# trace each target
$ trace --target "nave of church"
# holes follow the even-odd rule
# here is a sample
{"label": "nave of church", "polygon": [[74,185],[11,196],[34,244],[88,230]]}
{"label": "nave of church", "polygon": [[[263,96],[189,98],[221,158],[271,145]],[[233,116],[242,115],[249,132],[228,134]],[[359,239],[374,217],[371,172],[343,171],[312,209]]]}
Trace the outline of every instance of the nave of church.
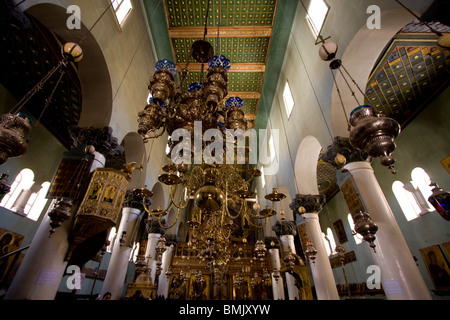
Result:
{"label": "nave of church", "polygon": [[104,0],[0,0],[0,300],[55,300],[59,301],[106,300],[209,301],[342,300],[449,300],[450,294],[450,168],[449,129],[450,7],[445,0]]}

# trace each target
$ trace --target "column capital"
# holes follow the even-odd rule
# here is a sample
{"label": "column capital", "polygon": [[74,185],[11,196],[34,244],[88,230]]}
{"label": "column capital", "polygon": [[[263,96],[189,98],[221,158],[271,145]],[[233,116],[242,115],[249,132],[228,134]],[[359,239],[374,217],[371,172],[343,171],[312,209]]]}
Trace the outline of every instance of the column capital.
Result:
{"label": "column capital", "polygon": [[117,138],[113,136],[113,129],[110,127],[97,128],[91,127],[87,128],[75,127],[70,129],[70,135],[72,139],[72,149],[81,146],[93,146],[97,152],[101,153],[106,159],[106,166],[121,169],[125,163],[125,150],[119,143]]}
{"label": "column capital", "polygon": [[337,169],[340,169],[347,163],[362,161],[366,161],[368,157],[367,153],[361,150],[354,148],[351,144],[349,138],[341,137],[335,137],[332,145],[328,146],[328,150],[321,155],[321,160],[332,165]]}
{"label": "column capital", "polygon": [[291,204],[290,205],[291,210],[293,210],[295,215],[296,214],[303,214],[298,210],[303,207],[306,211],[302,213],[313,213],[317,212],[317,213],[321,211],[326,202],[326,197],[323,195],[303,195],[297,194],[295,198]]}
{"label": "column capital", "polygon": [[275,225],[271,228],[276,234],[279,237],[290,235],[295,236],[297,233],[297,227],[295,222],[293,221],[288,221],[285,219],[280,220],[282,221],[277,221]]}
{"label": "column capital", "polygon": [[[159,234],[162,236],[166,235],[165,234],[165,230],[161,226],[158,219],[151,219],[151,218],[146,221],[146,234]],[[163,225],[165,225],[165,221],[164,219],[161,221]]]}
{"label": "column capital", "polygon": [[[139,209],[141,212],[144,211],[143,201],[142,197],[137,196],[136,193],[132,190],[128,190],[125,197],[123,205],[123,207],[127,207],[137,209]],[[148,208],[152,203],[152,201],[149,197],[145,199],[146,203],[145,203]]]}

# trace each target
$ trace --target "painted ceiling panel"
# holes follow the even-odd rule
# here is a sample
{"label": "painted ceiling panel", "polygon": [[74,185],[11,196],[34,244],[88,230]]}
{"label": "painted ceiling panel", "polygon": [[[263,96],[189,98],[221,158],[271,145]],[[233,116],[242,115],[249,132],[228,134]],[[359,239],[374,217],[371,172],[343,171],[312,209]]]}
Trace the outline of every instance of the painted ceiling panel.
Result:
{"label": "painted ceiling panel", "polygon": [[427,35],[416,34],[413,38],[411,33],[399,33],[388,47],[384,55],[378,63],[368,81],[366,92],[366,103],[372,105],[384,115],[396,119],[404,128],[410,121],[419,112],[450,83],[447,68],[450,64],[450,59],[442,52],[436,49],[436,39],[426,39]]}
{"label": "painted ceiling panel", "polygon": [[[236,96],[244,99],[244,111],[251,127],[256,119],[265,77],[266,68],[278,1],[273,0],[165,0],[164,5],[169,35],[175,61],[179,70],[188,64],[189,73],[183,84],[185,91],[192,82],[202,82],[208,67],[195,62],[190,56],[192,44],[196,41],[205,38],[213,46],[215,55],[225,55],[231,62],[231,68],[228,74],[228,80],[229,96]],[[207,32],[205,36],[205,19],[208,11]]]}
{"label": "painted ceiling panel", "polygon": [[[208,26],[217,26],[218,15],[220,11],[221,26],[272,26],[276,10],[276,0],[213,0],[211,4],[210,12],[208,16]],[[203,27],[205,22],[205,16],[207,9],[208,0],[166,0],[166,9],[169,23],[169,27]]]}

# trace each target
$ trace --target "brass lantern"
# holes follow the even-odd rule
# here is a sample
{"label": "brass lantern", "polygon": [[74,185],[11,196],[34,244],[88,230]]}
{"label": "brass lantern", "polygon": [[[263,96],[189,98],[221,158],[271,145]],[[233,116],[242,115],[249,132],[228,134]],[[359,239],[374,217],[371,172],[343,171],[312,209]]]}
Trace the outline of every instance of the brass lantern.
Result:
{"label": "brass lantern", "polygon": [[31,132],[31,119],[20,112],[16,114],[4,114],[0,116],[0,165],[5,163],[8,158],[14,158],[25,154],[28,148],[28,144],[25,137]]}
{"label": "brass lantern", "polygon": [[350,123],[353,127],[353,129],[350,134],[350,142],[352,146],[368,153],[373,158],[381,157],[381,165],[389,167],[394,174],[396,173],[394,166],[395,160],[392,155],[396,148],[395,140],[401,131],[401,128],[398,122],[391,118],[383,117],[372,106],[364,105],[355,109],[351,114]]}

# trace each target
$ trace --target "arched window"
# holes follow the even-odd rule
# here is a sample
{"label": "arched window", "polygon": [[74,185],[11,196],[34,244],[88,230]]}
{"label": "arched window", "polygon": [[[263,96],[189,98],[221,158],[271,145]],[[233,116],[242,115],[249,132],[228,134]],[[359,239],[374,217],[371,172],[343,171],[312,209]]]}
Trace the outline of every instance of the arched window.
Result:
{"label": "arched window", "polygon": [[15,180],[11,186],[11,189],[9,193],[5,195],[0,205],[5,208],[11,210],[11,209],[22,192],[24,190],[30,189],[34,183],[34,172],[29,169],[23,169],[17,176]]}
{"label": "arched window", "polygon": [[114,227],[113,227],[110,232],[109,235],[108,240],[110,244],[107,247],[107,251],[108,253],[112,253],[112,248],[113,250],[115,240],[117,235],[117,229]]}
{"label": "arched window", "polygon": [[433,207],[427,200],[432,193],[431,180],[428,174],[421,168],[415,168],[411,174],[412,181],[405,184],[400,181],[394,181],[392,188],[393,192],[405,216],[408,221],[414,220],[424,214],[434,211]]}
{"label": "arched window", "polygon": [[125,20],[128,16],[132,9],[132,4],[130,0],[111,0],[112,5],[114,9],[119,25],[121,25],[122,26]]}
{"label": "arched window", "polygon": [[348,220],[350,227],[351,228],[353,237],[357,245],[363,242],[363,238],[360,234],[356,233],[355,229],[355,225],[351,214],[348,214]]}
{"label": "arched window", "polygon": [[423,197],[424,202],[420,201],[421,198],[418,199],[421,206],[424,210],[433,211],[433,206],[428,202],[428,198],[432,195],[432,188],[430,185],[432,181],[429,176],[424,169],[420,168],[416,168],[411,172],[412,183],[421,194]]}
{"label": "arched window", "polygon": [[134,245],[132,250],[131,251],[129,261],[135,263],[137,261],[137,257],[139,252],[139,248],[140,248],[139,242],[136,242]]}
{"label": "arched window", "polygon": [[412,192],[408,191],[406,187],[403,183],[399,181],[395,181],[392,187],[392,189],[403,212],[407,220],[410,221],[417,218],[421,214],[421,209],[418,204],[417,200]]}
{"label": "arched window", "polygon": [[329,240],[330,245],[331,249],[331,254],[335,254],[336,253],[335,249],[336,247],[336,243],[333,232],[332,232],[331,228],[328,228],[327,231],[327,237]]}
{"label": "arched window", "polygon": [[335,254],[336,243],[334,237],[332,230],[329,227],[327,230],[327,234],[323,233],[322,234],[323,239],[324,241],[328,256]]}
{"label": "arched window", "polygon": [[45,198],[51,185],[50,182],[44,182],[41,186],[40,190],[36,193],[32,193],[26,204],[24,211],[28,218],[34,221],[37,221],[41,215],[48,201],[49,200]]}
{"label": "arched window", "polygon": [[325,246],[327,253],[328,256],[331,256],[331,247],[330,242],[326,235],[322,231],[322,236]]}

